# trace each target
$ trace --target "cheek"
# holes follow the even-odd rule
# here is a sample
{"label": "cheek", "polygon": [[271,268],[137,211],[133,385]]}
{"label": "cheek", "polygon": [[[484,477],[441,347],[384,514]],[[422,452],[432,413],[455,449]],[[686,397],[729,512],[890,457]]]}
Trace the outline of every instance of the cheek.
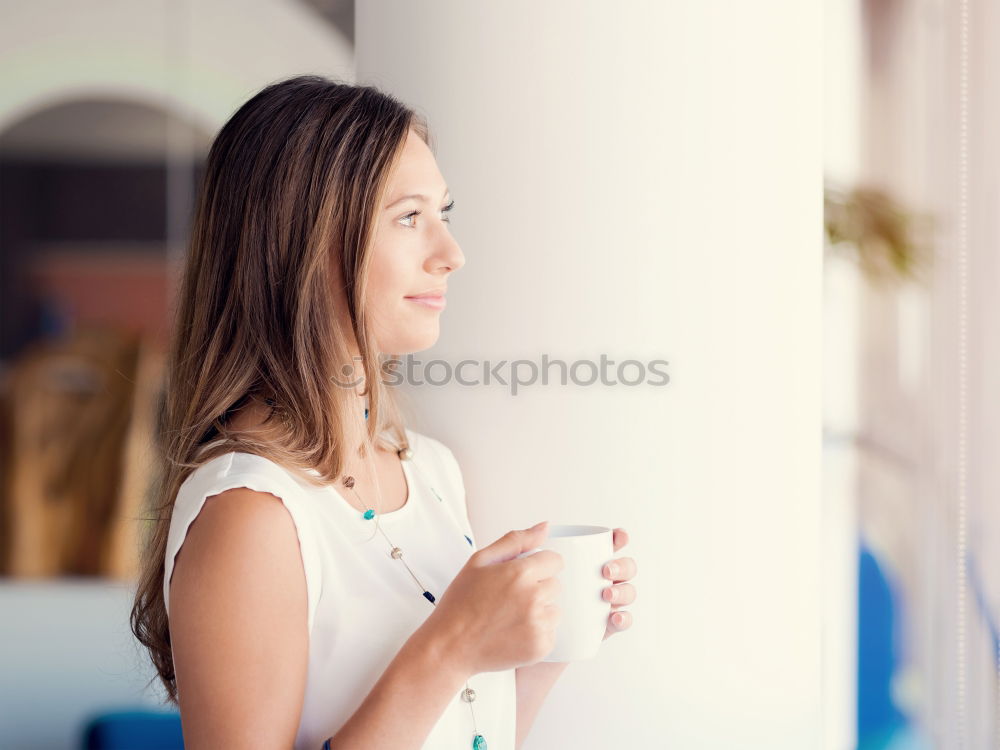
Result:
{"label": "cheek", "polygon": [[368,282],[368,296],[370,307],[377,318],[390,319],[399,315],[404,302],[403,298],[409,291],[407,285],[409,276],[398,264],[383,256],[374,258],[370,270]]}
{"label": "cheek", "polygon": [[388,258],[375,256],[370,267],[368,282],[369,296],[377,304],[387,296],[392,294],[393,289],[399,285],[398,275]]}
{"label": "cheek", "polygon": [[400,295],[406,295],[406,282],[413,270],[406,267],[404,260],[407,256],[403,248],[396,244],[385,242],[374,245],[369,274],[369,286],[373,291],[377,290],[383,294],[396,292]]}

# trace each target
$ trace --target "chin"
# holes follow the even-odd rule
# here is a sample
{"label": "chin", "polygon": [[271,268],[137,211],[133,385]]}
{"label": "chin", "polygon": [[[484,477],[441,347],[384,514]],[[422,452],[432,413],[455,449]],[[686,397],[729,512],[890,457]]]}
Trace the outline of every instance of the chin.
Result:
{"label": "chin", "polygon": [[380,351],[401,355],[411,354],[431,348],[437,341],[439,337],[439,330],[436,325],[433,330],[429,329],[422,333],[412,332],[410,335],[398,337],[391,341],[387,342],[388,346],[380,347]]}

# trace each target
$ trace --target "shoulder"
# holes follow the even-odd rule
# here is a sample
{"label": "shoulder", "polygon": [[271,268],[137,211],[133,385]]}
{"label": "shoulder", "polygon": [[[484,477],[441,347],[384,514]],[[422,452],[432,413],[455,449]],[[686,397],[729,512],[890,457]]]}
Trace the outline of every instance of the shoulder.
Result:
{"label": "shoulder", "polygon": [[[196,512],[183,515],[171,538],[172,545],[171,563],[183,548],[189,558],[195,556],[192,547],[201,550],[197,557],[203,561],[212,561],[214,569],[220,563],[230,562],[232,571],[239,568],[243,574],[271,572],[270,566],[278,559],[297,560],[299,554],[296,548],[297,534],[294,513],[289,513],[287,499],[272,488],[248,486],[245,482],[229,487],[221,488],[202,495]],[[253,570],[251,563],[264,563],[264,568]],[[206,570],[206,566],[196,565],[195,570]]]}
{"label": "shoulder", "polygon": [[412,460],[419,464],[421,469],[428,469],[432,474],[435,486],[446,491],[447,502],[454,516],[463,530],[471,547],[476,548],[475,534],[471,525],[467,504],[466,488],[458,461],[451,449],[441,441],[423,434],[407,429],[407,435],[413,451]]}
{"label": "shoulder", "polygon": [[406,427],[405,431],[411,447],[415,454],[419,450],[426,453],[445,454],[451,454],[450,449],[441,441],[426,434],[414,430]]}
{"label": "shoulder", "polygon": [[195,468],[180,486],[173,505],[165,559],[165,601],[168,601],[168,589],[174,561],[182,549],[189,546],[191,533],[196,529],[194,547],[205,546],[204,555],[222,555],[229,549],[237,560],[252,550],[263,550],[268,554],[258,554],[258,559],[278,555],[300,559],[306,574],[309,601],[308,618],[311,630],[319,591],[320,563],[318,539],[314,539],[314,517],[308,497],[292,474],[275,462],[253,454],[232,452],[215,457]]}
{"label": "shoulder", "polygon": [[297,486],[295,475],[279,464],[265,457],[251,453],[229,452],[213,458],[195,468],[185,479],[180,486],[178,500],[187,495],[196,498],[206,494],[221,492],[238,486],[265,492],[288,494],[296,494]]}
{"label": "shoulder", "polygon": [[201,464],[192,471],[181,486],[200,483],[211,480],[218,481],[224,481],[228,478],[246,474],[257,474],[286,481],[294,481],[294,474],[280,464],[268,458],[251,453],[232,453],[225,453]]}
{"label": "shoulder", "polygon": [[458,461],[450,448],[441,441],[425,434],[406,428],[406,432],[415,461],[423,463],[430,463],[434,466],[452,475],[459,471]]}
{"label": "shoulder", "polygon": [[183,530],[210,505],[216,508],[214,512],[226,515],[242,512],[271,517],[276,513],[288,513],[295,523],[301,537],[305,536],[310,526],[309,519],[310,503],[302,485],[295,475],[279,464],[265,457],[249,453],[231,452],[216,457],[197,467],[180,486],[174,503],[174,515]]}

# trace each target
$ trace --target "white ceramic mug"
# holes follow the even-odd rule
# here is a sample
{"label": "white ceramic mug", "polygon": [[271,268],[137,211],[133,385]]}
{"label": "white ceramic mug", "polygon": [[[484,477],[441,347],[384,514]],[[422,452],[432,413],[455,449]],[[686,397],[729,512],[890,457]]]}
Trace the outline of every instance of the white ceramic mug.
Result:
{"label": "white ceramic mug", "polygon": [[566,662],[592,658],[597,655],[605,634],[612,605],[602,597],[602,590],[614,584],[603,575],[604,566],[614,558],[613,529],[601,526],[550,524],[548,537],[541,547],[519,554],[519,558],[547,548],[558,553],[564,558],[565,567],[557,576],[562,583],[562,588],[555,603],[561,608],[561,617],[556,629],[554,649],[541,661],[550,662]]}

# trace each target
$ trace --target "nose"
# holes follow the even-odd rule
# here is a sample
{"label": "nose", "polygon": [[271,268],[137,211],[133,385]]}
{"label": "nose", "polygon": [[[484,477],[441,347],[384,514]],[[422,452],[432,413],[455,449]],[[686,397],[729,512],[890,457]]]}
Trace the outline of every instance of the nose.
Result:
{"label": "nose", "polygon": [[465,262],[464,255],[457,241],[452,234],[449,228],[442,222],[440,226],[440,235],[436,241],[435,250],[430,256],[429,261],[432,266],[431,270],[436,270],[442,267],[446,267],[453,271],[457,270],[463,266]]}

